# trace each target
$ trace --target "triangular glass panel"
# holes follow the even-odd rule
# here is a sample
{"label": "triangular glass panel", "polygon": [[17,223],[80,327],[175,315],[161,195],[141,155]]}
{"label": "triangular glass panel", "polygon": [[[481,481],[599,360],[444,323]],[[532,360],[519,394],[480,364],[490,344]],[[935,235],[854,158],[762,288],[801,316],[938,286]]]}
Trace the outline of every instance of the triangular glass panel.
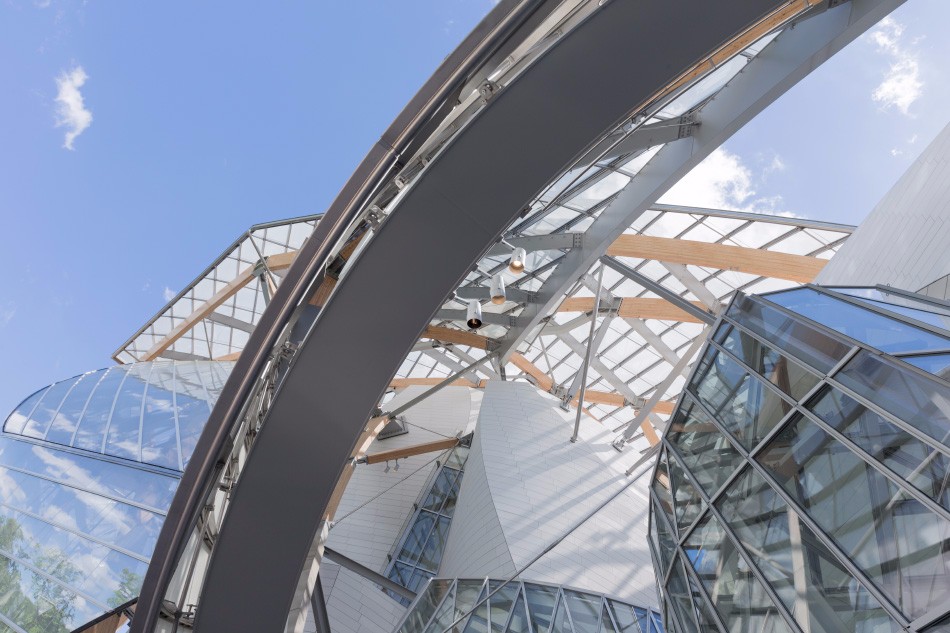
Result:
{"label": "triangular glass panel", "polygon": [[601,621],[601,633],[617,633],[616,627],[615,628],[608,612],[606,604],[605,603],[602,610]]}
{"label": "triangular glass panel", "polygon": [[[606,602],[619,630],[619,633],[640,633],[634,608],[629,605],[608,599]],[[645,628],[641,633],[649,633],[649,629]],[[643,611],[644,615],[647,612]]]}
{"label": "triangular glass panel", "polygon": [[535,633],[550,633],[551,622],[554,608],[557,596],[557,589],[544,586],[525,583],[525,592],[532,625]]}
{"label": "triangular glass panel", "polygon": [[491,628],[494,633],[503,633],[513,606],[514,601],[518,594],[520,589],[520,583],[512,582],[505,585],[499,581],[489,581],[490,590],[495,592],[490,596],[490,608]]}
{"label": "triangular glass panel", "polygon": [[506,633],[531,633],[523,594],[519,593],[517,600],[511,614]]}
{"label": "triangular glass panel", "polygon": [[600,596],[565,589],[563,591],[574,627],[575,633],[600,633],[599,623],[601,608],[601,600]]}
{"label": "triangular glass panel", "polygon": [[431,620],[426,628],[426,633],[442,633],[454,620],[455,611],[454,607],[455,603],[454,597],[456,592],[453,588],[444,598],[435,615]]}
{"label": "triangular glass panel", "polygon": [[[418,600],[400,629],[400,633],[420,633],[433,614],[452,583],[452,580],[434,580],[428,584],[424,594]],[[410,588],[416,590],[411,585],[414,583],[410,580]]]}
{"label": "triangular glass panel", "polygon": [[562,598],[558,603],[553,622],[551,626],[551,633],[573,633],[566,611],[564,598]]}
{"label": "triangular glass panel", "polygon": [[487,594],[484,587],[475,602],[477,606],[469,617],[468,622],[464,625],[463,633],[488,633],[488,601],[484,599]]}

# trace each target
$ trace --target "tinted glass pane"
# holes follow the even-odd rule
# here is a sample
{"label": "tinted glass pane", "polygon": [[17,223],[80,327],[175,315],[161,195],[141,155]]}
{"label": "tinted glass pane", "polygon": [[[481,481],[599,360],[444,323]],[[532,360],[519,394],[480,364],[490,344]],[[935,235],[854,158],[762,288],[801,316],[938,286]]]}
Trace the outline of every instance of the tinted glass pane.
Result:
{"label": "tinted glass pane", "polygon": [[849,350],[850,346],[836,340],[812,326],[792,318],[777,310],[749,297],[742,297],[735,300],[728,314],[751,330],[791,355],[803,361],[809,366],[825,372],[831,369]]}
{"label": "tinted glass pane", "polygon": [[700,377],[694,392],[731,434],[750,451],[793,407],[770,389],[759,379],[748,373],[737,363],[725,354],[716,354],[711,358],[706,373]]}
{"label": "tinted glass pane", "polygon": [[139,461],[140,457],[140,428],[144,394],[147,378],[151,365],[133,365],[129,368],[127,377],[120,388],[108,426],[107,439],[105,449],[106,454]]}
{"label": "tinted glass pane", "polygon": [[598,596],[564,589],[564,594],[574,627],[575,633],[600,633],[599,626],[599,619],[601,611],[601,598]]}
{"label": "tinted glass pane", "polygon": [[819,382],[818,377],[797,363],[789,360],[778,352],[737,328],[732,328],[722,343],[723,347],[733,353],[747,365],[795,399],[800,400]]}
{"label": "tinted glass pane", "polygon": [[809,420],[802,418],[794,421],[761,453],[759,459],[808,513],[870,577],[910,619],[922,616],[950,594],[950,523],[929,510]]}
{"label": "tinted glass pane", "polygon": [[458,475],[457,471],[447,468],[443,468],[439,473],[429,493],[424,500],[421,507],[438,513],[442,508],[444,502],[451,492]]}
{"label": "tinted glass pane", "polygon": [[455,620],[454,601],[454,588],[447,594],[433,617],[425,629],[427,633],[442,633]]}
{"label": "tinted glass pane", "polygon": [[22,470],[78,488],[106,496],[143,504],[162,512],[169,506],[178,484],[179,478],[152,473],[90,457],[16,440],[8,437],[0,437],[0,465]]}
{"label": "tinted glass pane", "polygon": [[767,296],[769,300],[852,338],[888,353],[946,349],[950,348],[950,339],[929,332],[816,291],[810,288],[800,288]]}
{"label": "tinted glass pane", "polygon": [[400,633],[418,633],[424,630],[426,624],[435,612],[438,605],[446,595],[452,583],[445,580],[433,580],[429,585],[425,592],[418,600],[415,606],[400,629]]}
{"label": "tinted glass pane", "polygon": [[88,400],[94,389],[105,373],[105,369],[82,376],[66,397],[60,409],[59,413],[53,421],[46,436],[48,441],[69,445],[71,442],[80,418]]}
{"label": "tinted glass pane", "polygon": [[199,437],[210,414],[211,408],[208,394],[204,387],[197,363],[175,363],[176,378],[176,396],[183,463],[187,465]]}
{"label": "tinted glass pane", "polygon": [[4,431],[11,433],[21,433],[28,420],[30,415],[43,396],[50,387],[47,387],[38,391],[27,398],[11,413],[5,422],[4,427]]}
{"label": "tinted glass pane", "polygon": [[506,627],[507,621],[520,588],[519,583],[509,583],[503,587],[501,582],[492,580],[489,584],[489,589],[491,593],[489,600],[491,629],[495,633],[502,633]]}
{"label": "tinted glass pane", "polygon": [[686,551],[690,561],[712,602],[732,633],[791,632],[762,586],[741,557],[714,517],[706,515],[686,542]]}
{"label": "tinted glass pane", "polygon": [[668,461],[675,501],[674,505],[676,513],[677,525],[680,535],[688,528],[704,509],[704,503],[699,494],[687,478],[683,469],[675,459],[670,457]]}
{"label": "tinted glass pane", "polygon": [[601,633],[618,633],[616,628],[614,626],[605,604],[602,610],[601,619]]}
{"label": "tinted glass pane", "polygon": [[547,633],[551,624],[551,619],[557,594],[556,589],[548,587],[526,583],[525,586],[527,601],[533,627],[534,627],[534,633]]}
{"label": "tinted glass pane", "polygon": [[690,591],[692,598],[694,612],[699,630],[705,633],[718,633],[719,629],[716,623],[716,618],[710,611],[708,606],[704,600],[700,589],[697,583],[693,577],[686,573],[686,578],[689,584]]}
{"label": "tinted glass pane", "polygon": [[437,571],[444,548],[448,533],[450,523],[450,519],[443,517],[439,517],[436,521],[417,564],[421,567],[433,573]]}
{"label": "tinted glass pane", "polygon": [[950,329],[950,314],[933,304],[926,302],[914,300],[904,296],[891,293],[885,293],[873,288],[861,288],[843,289],[833,288],[835,291],[858,298],[864,303],[906,316],[930,325],[936,326],[945,329]]}
{"label": "tinted glass pane", "polygon": [[667,583],[667,593],[677,618],[684,631],[692,633],[697,633],[698,629],[690,597],[690,591],[687,583],[679,556],[677,556]]}
{"label": "tinted glass pane", "polygon": [[48,426],[50,425],[65,397],[78,378],[74,378],[53,384],[42,398],[33,411],[30,419],[22,430],[22,434],[29,437],[40,438],[44,437]]}
{"label": "tinted glass pane", "polygon": [[672,486],[666,461],[666,455],[664,450],[658,458],[653,480],[652,484],[652,488],[658,499],[660,506],[671,524],[675,526],[675,521],[673,511],[673,497]]}
{"label": "tinted glass pane", "polygon": [[775,590],[777,594],[804,630],[814,633],[836,633],[842,631],[853,631],[857,633],[897,633],[900,629],[868,591],[856,583],[853,577],[765,481],[751,468],[745,471],[717,505],[735,532],[736,536]]}
{"label": "tinted glass pane", "polygon": [[573,633],[566,611],[566,606],[564,600],[559,600],[551,630],[551,633]]}
{"label": "tinted glass pane", "polygon": [[405,562],[414,564],[422,552],[431,530],[435,522],[435,515],[422,511],[418,516],[415,522],[410,530],[398,555],[398,559]]}
{"label": "tinted glass pane", "polygon": [[645,610],[612,600],[608,600],[609,606],[619,628],[618,633],[649,633],[648,614]]}
{"label": "tinted glass pane", "polygon": [[[460,580],[457,582],[456,593],[455,613],[454,620],[457,620],[470,611],[475,604],[484,584],[483,580]],[[457,633],[461,630],[461,626],[464,626],[464,620],[461,625],[457,625],[452,629]]]}
{"label": "tinted glass pane", "polygon": [[508,633],[531,633],[530,631],[526,609],[523,596],[519,596],[511,615],[507,630]]}
{"label": "tinted glass pane", "polygon": [[91,396],[79,425],[73,445],[90,451],[102,452],[103,438],[118,388],[125,377],[127,368],[123,366],[117,366],[109,369],[106,375],[102,377]]}
{"label": "tinted glass pane", "polygon": [[892,414],[947,446],[950,446],[950,388],[900,367],[870,353],[860,352],[834,377],[840,382]]}
{"label": "tinted glass pane", "polygon": [[950,380],[950,354],[927,354],[929,355],[911,356],[902,356],[901,359],[908,363],[931,373],[945,380]]}
{"label": "tinted glass pane", "polygon": [[175,409],[176,398],[173,392],[175,387],[173,363],[154,363],[149,379],[149,385],[145,393],[142,421],[142,461],[159,466],[178,470],[182,468],[179,456]]}
{"label": "tinted glass pane", "polygon": [[488,621],[488,600],[484,599],[488,593],[483,589],[476,603],[476,607],[470,616],[462,633],[488,633],[489,626]]}
{"label": "tinted glass pane", "polygon": [[670,426],[668,438],[696,479],[707,494],[712,495],[722,484],[744,461],[740,454],[717,428],[710,418],[691,400],[685,398]]}
{"label": "tinted glass pane", "polygon": [[658,548],[658,552],[662,568],[660,575],[665,576],[666,571],[669,567],[674,551],[675,543],[674,538],[664,519],[656,514],[656,506],[654,503],[654,514],[651,518],[651,529],[653,530],[654,546]]}
{"label": "tinted glass pane", "polygon": [[896,426],[881,416],[867,409],[846,395],[832,388],[825,388],[809,406],[818,416],[876,459],[887,466],[938,503],[950,510],[950,491],[948,487],[948,473],[950,469],[950,458]]}

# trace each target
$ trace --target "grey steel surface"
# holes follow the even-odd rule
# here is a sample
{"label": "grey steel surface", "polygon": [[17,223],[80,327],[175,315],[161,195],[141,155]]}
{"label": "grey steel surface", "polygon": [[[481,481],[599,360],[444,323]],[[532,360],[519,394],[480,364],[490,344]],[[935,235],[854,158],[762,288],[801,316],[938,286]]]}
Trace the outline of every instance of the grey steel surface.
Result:
{"label": "grey steel surface", "polygon": [[337,564],[355,573],[385,589],[389,590],[411,601],[416,598],[416,593],[407,588],[376,572],[354,560],[330,548],[324,547],[324,558]]}
{"label": "grey steel surface", "polygon": [[[250,455],[212,556],[195,627],[203,633],[240,630],[277,631],[284,625],[304,560],[342,467],[364,425],[397,368],[440,304],[535,194],[603,134],[695,62],[782,3],[775,0],[738,0],[725,4],[654,1],[608,2],[497,96],[423,175],[345,276],[298,353]],[[267,315],[285,315],[296,288],[316,275],[313,255],[319,254],[337,214],[330,212],[319,226],[305,256],[279,290]],[[235,372],[260,362],[268,328],[260,328]],[[214,462],[195,453],[193,481],[183,482],[182,499],[194,494],[185,485],[200,487],[202,473],[215,471]],[[619,81],[614,71],[618,60],[631,60],[637,69]],[[214,426],[234,417],[214,416],[205,435],[212,439],[223,430]],[[241,408],[236,388],[221,406],[222,412]],[[645,63],[663,50],[663,64]],[[382,315],[377,305],[401,306]],[[383,148],[371,163],[387,162]],[[182,527],[169,520],[169,533]],[[204,449],[217,455],[211,440]]]}

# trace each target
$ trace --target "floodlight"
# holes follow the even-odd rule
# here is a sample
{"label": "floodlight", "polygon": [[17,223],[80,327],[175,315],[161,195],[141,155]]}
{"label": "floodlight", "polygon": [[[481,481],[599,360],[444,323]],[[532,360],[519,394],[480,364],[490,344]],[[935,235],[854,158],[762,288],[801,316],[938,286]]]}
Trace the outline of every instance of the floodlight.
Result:
{"label": "floodlight", "polygon": [[526,252],[524,248],[519,247],[513,250],[509,263],[509,270],[514,273],[521,273],[525,270]]}
{"label": "floodlight", "polygon": [[492,277],[491,282],[490,296],[493,304],[500,305],[506,302],[505,282],[502,273],[497,273]]}
{"label": "floodlight", "polygon": [[482,317],[482,312],[480,303],[476,300],[472,300],[468,302],[467,315],[467,320],[466,322],[468,327],[473,330],[480,328],[483,324]]}

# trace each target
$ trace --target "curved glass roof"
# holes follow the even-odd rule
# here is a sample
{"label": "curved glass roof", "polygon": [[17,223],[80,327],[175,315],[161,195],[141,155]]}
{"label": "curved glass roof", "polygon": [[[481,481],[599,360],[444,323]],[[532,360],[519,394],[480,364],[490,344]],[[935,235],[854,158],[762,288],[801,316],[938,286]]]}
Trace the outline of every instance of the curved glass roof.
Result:
{"label": "curved glass roof", "polygon": [[34,393],[17,406],[4,423],[3,432],[180,471],[184,470],[199,436],[233,366],[233,362],[183,361],[162,361],[120,365],[87,373],[55,383]]}

